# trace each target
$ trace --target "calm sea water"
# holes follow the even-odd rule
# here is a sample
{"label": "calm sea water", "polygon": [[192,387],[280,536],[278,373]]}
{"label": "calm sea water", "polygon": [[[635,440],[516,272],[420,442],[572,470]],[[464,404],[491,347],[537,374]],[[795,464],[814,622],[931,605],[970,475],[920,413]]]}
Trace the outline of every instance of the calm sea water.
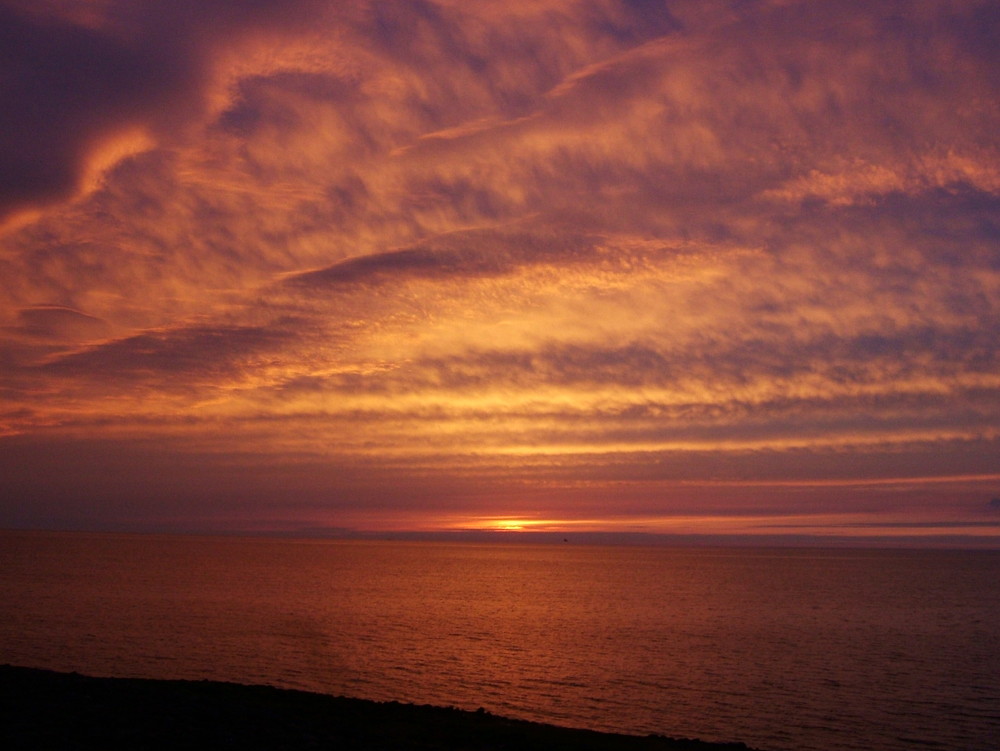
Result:
{"label": "calm sea water", "polygon": [[6,532],[0,536],[0,662],[102,675],[223,680],[274,685],[368,698],[488,709],[499,714],[593,729],[742,741],[767,751],[919,748],[987,751],[1000,747],[1000,552],[691,549],[452,543],[265,540]]}

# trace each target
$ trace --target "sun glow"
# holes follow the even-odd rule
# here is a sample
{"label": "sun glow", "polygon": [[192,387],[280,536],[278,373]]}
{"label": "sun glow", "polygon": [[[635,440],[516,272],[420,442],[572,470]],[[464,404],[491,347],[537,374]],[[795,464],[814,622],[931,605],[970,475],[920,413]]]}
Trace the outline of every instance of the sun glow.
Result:
{"label": "sun glow", "polygon": [[525,531],[548,531],[557,530],[572,523],[571,521],[548,519],[534,519],[517,516],[488,516],[464,519],[454,524],[452,528],[459,529],[482,531],[514,532]]}
{"label": "sun glow", "polygon": [[483,529],[507,532],[527,531],[533,529],[538,529],[547,528],[554,524],[559,523],[548,520],[536,520],[517,517],[499,517],[485,522],[481,528]]}
{"label": "sun glow", "polygon": [[520,531],[525,529],[527,523],[520,521],[504,521],[497,523],[496,528],[499,531]]}

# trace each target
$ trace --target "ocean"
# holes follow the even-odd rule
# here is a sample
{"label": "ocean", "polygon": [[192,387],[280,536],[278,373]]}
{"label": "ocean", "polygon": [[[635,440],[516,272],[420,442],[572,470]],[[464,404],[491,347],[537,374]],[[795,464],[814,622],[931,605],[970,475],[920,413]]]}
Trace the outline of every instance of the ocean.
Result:
{"label": "ocean", "polygon": [[744,742],[765,751],[811,751],[935,749],[985,751],[1000,748],[1000,551],[693,548],[494,543],[260,539],[24,532],[1,532],[0,537],[0,662],[105,676],[204,679],[257,683],[365,698],[453,706],[562,725],[630,733]]}

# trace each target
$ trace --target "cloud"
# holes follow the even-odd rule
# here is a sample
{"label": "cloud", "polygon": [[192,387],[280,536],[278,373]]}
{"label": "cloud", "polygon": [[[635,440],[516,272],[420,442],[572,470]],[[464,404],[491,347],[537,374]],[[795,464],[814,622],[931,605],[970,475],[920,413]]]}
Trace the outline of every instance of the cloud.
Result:
{"label": "cloud", "polygon": [[[478,477],[537,500],[553,483],[566,492],[577,476],[587,497],[649,512],[665,482],[731,480],[983,475],[1000,428],[997,342],[1000,338],[1000,158],[994,136],[1000,116],[996,8],[988,2],[826,3],[776,2],[324,3],[1,3],[8,64],[0,157],[11,164],[0,210],[34,207],[37,214],[0,238],[0,387],[13,406],[0,417],[4,432],[72,440],[164,440],[170,451],[204,451],[204,471],[215,478],[219,457],[309,457],[339,468],[360,460],[447,497],[451,477],[470,498]],[[906,491],[915,505],[924,503],[927,484]]]}
{"label": "cloud", "polygon": [[289,284],[300,286],[324,286],[368,281],[373,282],[387,276],[401,276],[432,278],[453,278],[463,275],[497,274],[503,270],[502,259],[491,258],[475,250],[470,252],[452,251],[437,251],[420,248],[407,249],[363,256],[344,261],[322,270],[301,273],[289,279]]}
{"label": "cloud", "polygon": [[160,136],[203,114],[212,46],[229,35],[239,35],[263,24],[286,28],[314,4],[307,1],[235,3],[230,0],[212,0],[202,3],[109,2],[91,10],[70,3],[62,8],[29,6],[12,1],[0,4],[0,61],[5,71],[0,100],[0,215],[66,198],[80,188],[88,170],[101,162],[101,149],[115,149],[115,140],[137,129]]}
{"label": "cloud", "polygon": [[284,336],[279,326],[200,326],[196,325],[164,332],[150,331],[120,339],[111,340],[60,356],[41,366],[41,371],[67,377],[99,380],[106,385],[124,380],[135,386],[138,379],[155,382],[159,387],[169,390],[179,377],[183,379],[178,386],[189,388],[202,381],[214,382],[254,366],[256,356]]}
{"label": "cloud", "polygon": [[531,222],[521,227],[462,230],[438,236],[432,240],[418,242],[401,249],[349,258],[326,268],[304,272],[286,277],[285,284],[297,287],[316,288],[348,284],[399,283],[408,279],[419,279],[449,281],[466,278],[511,276],[522,267],[542,265],[584,266],[595,261],[605,239],[569,231],[555,232],[542,226],[531,226]]}
{"label": "cloud", "polygon": [[35,306],[18,311],[18,325],[13,329],[19,334],[37,339],[50,340],[79,340],[98,339],[108,335],[108,324],[101,319],[67,307],[57,306]]}

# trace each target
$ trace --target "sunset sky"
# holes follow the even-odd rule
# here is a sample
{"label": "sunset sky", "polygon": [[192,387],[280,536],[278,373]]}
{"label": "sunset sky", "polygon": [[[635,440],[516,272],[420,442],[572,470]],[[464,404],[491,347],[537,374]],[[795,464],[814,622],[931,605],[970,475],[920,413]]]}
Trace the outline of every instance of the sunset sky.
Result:
{"label": "sunset sky", "polygon": [[992,0],[93,0],[0,0],[0,527],[261,532],[517,529],[916,540],[1000,546],[1000,4]]}

